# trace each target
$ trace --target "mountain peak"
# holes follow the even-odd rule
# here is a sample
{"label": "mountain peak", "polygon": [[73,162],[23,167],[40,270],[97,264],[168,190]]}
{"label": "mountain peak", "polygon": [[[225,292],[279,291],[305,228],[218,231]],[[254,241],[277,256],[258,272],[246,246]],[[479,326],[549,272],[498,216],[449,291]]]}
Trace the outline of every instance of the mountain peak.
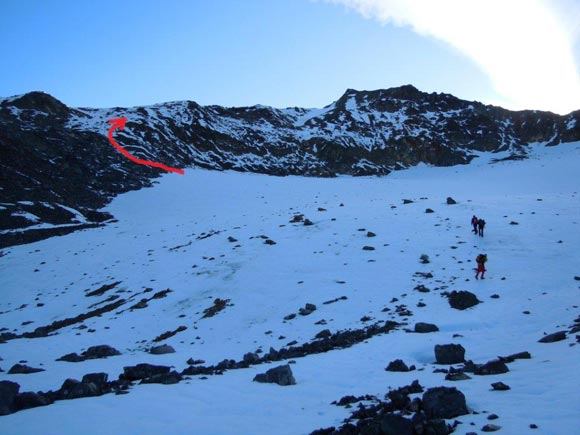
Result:
{"label": "mountain peak", "polygon": [[68,116],[69,112],[69,108],[63,103],[49,94],[39,91],[34,91],[25,94],[12,100],[12,105],[22,110],[35,110],[58,116]]}

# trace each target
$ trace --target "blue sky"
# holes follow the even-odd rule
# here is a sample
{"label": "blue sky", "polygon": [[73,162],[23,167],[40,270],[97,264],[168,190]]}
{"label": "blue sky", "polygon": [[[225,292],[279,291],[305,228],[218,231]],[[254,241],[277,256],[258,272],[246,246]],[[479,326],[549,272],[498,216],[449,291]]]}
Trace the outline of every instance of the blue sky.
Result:
{"label": "blue sky", "polygon": [[[578,76],[578,28],[569,30],[564,38],[550,44],[563,45],[562,58],[571,53],[576,67],[567,71],[568,90],[562,93],[564,99],[577,92],[578,104],[551,102],[556,91],[548,89],[541,101],[537,77],[524,87],[522,82],[529,74],[522,74],[518,67],[492,58],[502,50],[478,45],[493,34],[504,38],[493,42],[505,47],[506,36],[497,29],[503,27],[522,32],[507,21],[496,26],[488,21],[489,33],[471,32],[470,14],[482,15],[477,9],[466,11],[449,4],[455,0],[437,0],[441,7],[431,10],[420,0],[222,0],[135,1],[2,0],[0,4],[0,49],[3,59],[0,75],[0,96],[6,97],[34,90],[46,91],[70,106],[101,107],[145,105],[174,100],[192,100],[205,105],[242,106],[260,104],[282,107],[321,107],[334,101],[348,88],[369,90],[411,84],[426,92],[447,92],[462,98],[512,108],[528,108],[566,112],[580,108],[580,80]],[[577,1],[551,0],[560,6],[558,18],[577,11]],[[553,8],[538,11],[541,26]],[[468,15],[450,19],[448,7]],[[542,51],[522,56],[519,65],[532,55],[542,56]],[[548,83],[567,83],[562,79],[547,77]],[[461,0],[469,2],[492,5],[495,1]],[[542,0],[526,0],[528,5],[537,3],[543,5]],[[529,22],[539,24],[530,11]],[[502,0],[504,4],[521,0]],[[510,52],[520,52],[520,45]]]}

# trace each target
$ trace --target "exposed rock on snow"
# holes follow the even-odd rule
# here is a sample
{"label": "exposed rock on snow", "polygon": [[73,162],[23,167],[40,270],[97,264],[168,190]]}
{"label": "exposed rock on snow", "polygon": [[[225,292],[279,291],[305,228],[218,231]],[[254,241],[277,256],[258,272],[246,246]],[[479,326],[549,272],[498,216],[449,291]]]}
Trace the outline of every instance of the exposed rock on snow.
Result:
{"label": "exposed rock on snow", "polygon": [[451,293],[447,294],[449,305],[453,308],[460,310],[464,310],[468,308],[472,307],[480,303],[476,295],[468,291],[452,291]]}
{"label": "exposed rock on snow", "polygon": [[434,349],[436,361],[437,364],[454,364],[461,363],[465,361],[465,350],[463,346],[459,344],[446,344],[444,345],[435,345]]}
{"label": "exposed rock on snow", "polygon": [[255,382],[266,383],[275,383],[282,386],[287,386],[296,384],[290,365],[286,364],[286,365],[276,367],[269,370],[265,373],[256,375],[254,379]]}
{"label": "exposed rock on snow", "polygon": [[149,352],[155,355],[159,355],[171,353],[175,353],[175,349],[171,346],[166,344],[158,346],[156,346],[152,347]]}
{"label": "exposed rock on snow", "polygon": [[441,418],[448,419],[464,415],[468,413],[465,397],[462,392],[455,388],[441,387],[429,388],[423,395],[422,400],[424,411],[428,418]]}
{"label": "exposed rock on snow", "polygon": [[537,340],[541,343],[551,343],[564,340],[566,339],[566,332],[564,331],[560,331],[546,335],[539,340]]}
{"label": "exposed rock on snow", "polygon": [[35,368],[22,364],[14,364],[8,372],[8,374],[29,374],[41,372],[45,371],[44,369],[40,368]]}
{"label": "exposed rock on snow", "polygon": [[439,328],[434,324],[427,323],[421,322],[417,322],[419,323],[416,323],[414,328],[414,332],[419,333],[428,333],[435,332],[439,331]]}

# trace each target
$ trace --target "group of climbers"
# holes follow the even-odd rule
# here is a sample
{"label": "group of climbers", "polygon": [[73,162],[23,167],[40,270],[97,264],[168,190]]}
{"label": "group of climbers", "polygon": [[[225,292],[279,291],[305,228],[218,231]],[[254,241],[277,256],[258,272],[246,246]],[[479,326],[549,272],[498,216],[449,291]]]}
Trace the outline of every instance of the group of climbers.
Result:
{"label": "group of climbers", "polygon": [[[485,273],[486,271],[485,264],[487,261],[487,254],[480,253],[476,258],[477,265],[475,279],[479,279],[480,274],[481,275],[481,279],[485,279]],[[471,224],[473,228],[472,232],[477,235],[483,238],[483,234],[484,228],[486,223],[484,219],[479,218],[474,214],[471,220]]]}
{"label": "group of climbers", "polygon": [[479,218],[475,215],[474,214],[471,221],[472,227],[473,225],[473,230],[472,230],[474,234],[478,234],[482,238],[484,234],[484,228],[486,224],[485,220],[481,218]]}

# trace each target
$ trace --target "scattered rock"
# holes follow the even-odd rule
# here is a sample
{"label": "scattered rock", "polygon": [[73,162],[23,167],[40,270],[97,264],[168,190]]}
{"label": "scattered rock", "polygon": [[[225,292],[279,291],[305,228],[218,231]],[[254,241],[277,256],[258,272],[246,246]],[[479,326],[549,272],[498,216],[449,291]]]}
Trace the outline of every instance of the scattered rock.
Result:
{"label": "scattered rock", "polygon": [[430,260],[428,255],[426,254],[422,254],[420,257],[420,261],[422,264],[426,264],[430,263]]}
{"label": "scattered rock", "polygon": [[181,381],[184,378],[180,374],[174,371],[167,373],[159,373],[143,379],[140,383],[143,384],[162,384],[166,385],[175,384]]}
{"label": "scattered rock", "polygon": [[418,284],[414,289],[415,290],[424,293],[429,293],[430,291],[431,290],[422,284]]}
{"label": "scattered rock", "polygon": [[256,375],[253,381],[263,383],[275,383],[282,386],[295,385],[296,383],[290,365],[286,364],[281,366],[276,367],[269,370],[265,373]]}
{"label": "scattered rock", "polygon": [[408,199],[403,199],[403,204],[409,204],[413,203],[413,201]]}
{"label": "scattered rock", "polygon": [[140,380],[151,377],[158,374],[164,374],[169,373],[171,367],[167,366],[152,365],[152,364],[143,363],[135,366],[130,366],[124,367],[124,373],[120,376],[124,379],[130,381]]}
{"label": "scattered rock", "polygon": [[63,384],[58,392],[60,399],[64,400],[68,400],[81,398],[88,397],[94,397],[100,395],[99,388],[93,383],[84,383],[74,379],[67,379]]}
{"label": "scattered rock", "polygon": [[368,246],[363,246],[363,248],[362,249],[366,251],[371,251],[375,250],[375,248],[371,246],[370,246],[366,245]]}
{"label": "scattered rock", "polygon": [[564,331],[559,331],[554,333],[546,335],[538,341],[541,343],[551,343],[564,340],[566,339],[566,332]]}
{"label": "scattered rock", "polygon": [[316,311],[317,307],[313,304],[309,303],[307,303],[304,308],[300,308],[299,310],[299,314],[303,316],[309,315],[310,314],[315,311]]}
{"label": "scattered rock", "polygon": [[493,360],[481,365],[476,366],[474,370],[474,375],[492,375],[506,373],[510,371],[508,367],[503,361],[499,360]]}
{"label": "scattered rock", "polygon": [[29,366],[21,364],[14,364],[8,372],[8,374],[29,374],[41,372],[45,371],[44,369],[38,368],[29,367]]}
{"label": "scattered rock", "polygon": [[330,330],[328,329],[324,329],[315,335],[315,338],[318,339],[325,339],[331,337],[332,334]]}
{"label": "scattered rock", "polygon": [[296,316],[296,314],[292,313],[294,314],[290,314],[284,317],[284,320],[291,320],[295,318]]}
{"label": "scattered rock", "polygon": [[305,219],[304,222],[304,226],[312,226],[313,224],[313,222],[308,219]]}
{"label": "scattered rock", "polygon": [[447,197],[446,203],[449,205],[454,205],[458,203],[451,197]]}
{"label": "scattered rock", "polygon": [[468,291],[453,291],[447,295],[449,303],[451,307],[460,310],[464,310],[468,308],[472,307],[480,303],[475,294]]}
{"label": "scattered rock", "polygon": [[439,328],[434,324],[427,323],[421,322],[417,322],[419,323],[416,323],[414,328],[414,332],[419,333],[428,333],[435,332],[439,331]]}
{"label": "scattered rock", "polygon": [[465,397],[462,392],[453,387],[438,387],[428,389],[423,395],[422,400],[423,408],[427,417],[430,418],[441,418],[448,419],[457,417],[463,415],[468,414]]}
{"label": "scattered rock", "polygon": [[498,391],[505,391],[510,390],[510,387],[502,382],[496,382],[491,384],[493,390]]}
{"label": "scattered rock", "polygon": [[14,382],[8,381],[0,381],[0,415],[7,415],[12,413],[16,411],[15,400],[19,392],[20,386],[19,384]]}
{"label": "scattered rock", "polygon": [[434,350],[437,364],[454,364],[461,363],[465,361],[465,350],[462,345],[458,344],[447,344],[443,345],[435,345]]}
{"label": "scattered rock", "polygon": [[496,425],[492,424],[485,424],[487,425],[483,426],[481,430],[484,432],[492,432],[497,431],[501,429],[501,426]]}
{"label": "scattered rock", "polygon": [[216,298],[212,306],[208,308],[203,311],[204,315],[203,314],[202,318],[207,318],[215,316],[216,314],[225,309],[228,304],[231,301],[228,299],[224,299]]}
{"label": "scattered rock", "polygon": [[370,238],[375,237],[376,237],[376,234],[374,232],[368,231],[366,235],[366,236]]}
{"label": "scattered rock", "polygon": [[95,346],[89,347],[86,351],[81,354],[84,359],[93,359],[108,358],[106,357],[121,355],[119,351],[112,347],[108,345],[99,345]]}
{"label": "scattered rock", "polygon": [[260,358],[259,357],[256,353],[251,352],[247,352],[249,353],[244,354],[243,358],[243,362],[250,365],[259,362]]}
{"label": "scattered rock", "polygon": [[381,431],[376,433],[391,435],[413,435],[413,422],[399,415],[391,413],[387,413],[381,417],[379,425]]}
{"label": "scattered rock", "polygon": [[276,243],[276,242],[270,239],[266,239],[264,243],[268,245],[275,245]]}
{"label": "scattered rock", "polygon": [[430,209],[432,208],[427,208],[425,211],[425,213],[434,213],[434,210]]}
{"label": "scattered rock", "polygon": [[175,349],[171,346],[166,344],[158,346],[156,346],[152,347],[149,352],[152,354],[157,355],[172,353],[175,353]]}
{"label": "scattered rock", "polygon": [[471,379],[471,377],[462,372],[456,372],[452,373],[448,373],[445,377],[446,380],[451,381],[458,381],[467,380]]}
{"label": "scattered rock", "polygon": [[396,359],[396,360],[390,362],[386,368],[385,367],[385,371],[398,372],[406,372],[410,371],[409,367],[400,359]]}
{"label": "scattered rock", "polygon": [[81,382],[84,383],[92,383],[101,388],[107,385],[108,379],[108,374],[103,372],[98,372],[100,373],[92,373],[84,375]]}
{"label": "scattered rock", "polygon": [[50,405],[53,401],[49,399],[44,395],[33,392],[24,392],[17,395],[14,402],[14,406],[16,411],[33,408],[37,407]]}

